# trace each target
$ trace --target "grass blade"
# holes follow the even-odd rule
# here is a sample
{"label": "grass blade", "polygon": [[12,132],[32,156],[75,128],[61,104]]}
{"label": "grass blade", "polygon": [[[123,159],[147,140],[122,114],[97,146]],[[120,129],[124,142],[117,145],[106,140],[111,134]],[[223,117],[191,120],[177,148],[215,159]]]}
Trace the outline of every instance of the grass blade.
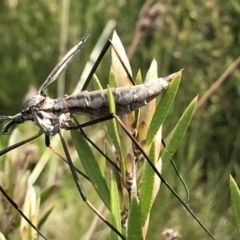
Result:
{"label": "grass blade", "polygon": [[163,167],[163,169],[166,165],[172,158],[179,144],[187,129],[192,118],[197,101],[197,97],[195,97],[184,112],[172,132],[169,140],[166,147],[162,153]]}
{"label": "grass blade", "polygon": [[[102,200],[108,209],[110,209],[110,194],[108,186],[106,181],[102,174],[101,170],[97,161],[91,149],[86,141],[82,135],[77,131],[72,129],[71,133],[75,147],[77,151],[79,157],[86,172],[93,185],[99,196]],[[72,126],[74,126],[73,123]]]}
{"label": "grass blade", "polygon": [[238,187],[232,176],[230,174],[230,187],[231,199],[232,209],[236,223],[239,235],[240,235],[240,192]]}
{"label": "grass blade", "polygon": [[131,204],[129,213],[127,235],[127,239],[130,240],[143,240],[142,223],[141,219],[141,215],[138,201],[136,197],[134,195],[131,200]]}
{"label": "grass blade", "polygon": [[177,92],[180,83],[182,72],[183,71],[179,71],[174,77],[172,81],[167,90],[163,95],[160,102],[159,102],[157,106],[151,122],[150,125],[148,133],[146,139],[146,145],[149,145],[151,141],[158,131],[160,124],[161,126],[166,117],[172,104]]}
{"label": "grass blade", "polygon": [[[112,223],[121,233],[121,223],[120,206],[118,190],[116,181],[113,172],[110,177],[110,193],[111,205],[111,209]],[[120,239],[116,234],[115,232],[111,231],[111,240],[120,240]]]}

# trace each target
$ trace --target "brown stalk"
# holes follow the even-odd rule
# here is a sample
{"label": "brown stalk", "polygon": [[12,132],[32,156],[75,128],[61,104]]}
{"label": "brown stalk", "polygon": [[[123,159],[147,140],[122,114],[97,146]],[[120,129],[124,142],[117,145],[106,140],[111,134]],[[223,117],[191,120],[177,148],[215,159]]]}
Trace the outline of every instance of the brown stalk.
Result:
{"label": "brown stalk", "polygon": [[138,19],[135,30],[134,36],[133,38],[127,54],[129,60],[131,59],[141,39],[146,32],[156,30],[158,27],[157,21],[161,12],[162,12],[162,5],[158,3],[153,5],[152,6],[153,0],[146,0],[139,13]]}
{"label": "brown stalk", "polygon": [[220,85],[234,70],[240,63],[240,55],[225,71],[213,84],[205,93],[199,100],[196,107],[195,111],[197,111],[206,101],[212,94]]}

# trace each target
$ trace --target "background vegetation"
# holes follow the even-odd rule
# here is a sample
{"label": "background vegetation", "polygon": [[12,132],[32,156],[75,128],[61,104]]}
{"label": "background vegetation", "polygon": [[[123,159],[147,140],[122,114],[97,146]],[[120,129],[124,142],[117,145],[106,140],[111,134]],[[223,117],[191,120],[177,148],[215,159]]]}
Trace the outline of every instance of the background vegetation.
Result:
{"label": "background vegetation", "polygon": [[[18,112],[27,94],[32,92],[39,87],[64,53],[80,40],[86,31],[90,31],[90,37],[80,54],[71,64],[66,73],[66,85],[63,92],[70,94],[78,83],[79,77],[87,61],[91,52],[103,30],[110,20],[114,20],[116,24],[115,28],[125,47],[131,55],[131,64],[135,74],[140,66],[144,74],[155,57],[159,67],[159,76],[164,76],[184,68],[182,83],[170,114],[164,124],[164,136],[168,135],[183,111],[195,95],[203,96],[224,72],[240,55],[239,45],[240,39],[239,20],[240,4],[237,0],[225,1],[193,1],[189,0],[181,1],[162,0],[158,2],[137,0],[127,1],[122,0],[114,1],[106,0],[70,1],[69,6],[61,7],[69,1],[56,1],[4,0],[0,2],[0,77],[1,81],[0,96],[0,115],[13,115]],[[217,239],[237,239],[237,231],[233,221],[230,205],[229,182],[229,174],[231,173],[239,185],[240,179],[238,162],[240,153],[240,113],[239,97],[240,91],[240,67],[234,69],[196,111],[193,121],[174,158],[175,162],[187,184],[191,194],[190,205],[195,212]],[[41,189],[49,185],[55,185],[54,191],[44,208],[48,209],[54,205],[54,210],[42,228],[50,239],[86,239],[94,214],[78,199],[68,168],[59,161],[57,157],[50,153],[51,158],[35,184],[37,188]],[[163,185],[152,211],[148,239],[160,239],[162,231],[166,228],[171,228],[180,232],[182,239],[208,239],[202,230],[184,210]],[[43,154],[50,151],[44,147],[44,140],[41,138],[16,152],[18,160],[31,162],[29,169],[33,169]],[[184,197],[184,191],[170,165],[163,174],[177,191]],[[29,123],[19,127],[18,141],[37,132],[37,128]],[[100,80],[107,79],[109,72],[109,57],[108,53],[97,72]],[[101,205],[91,185],[83,180],[83,184],[89,197],[96,207]],[[108,228],[103,224],[99,224],[90,239],[94,239],[108,235]],[[51,97],[58,97],[57,82],[48,87],[48,92]],[[96,141],[100,141],[99,133],[100,125],[90,132]],[[24,196],[20,188],[14,192],[15,199],[22,201]],[[147,9],[153,13],[139,19],[140,9]],[[20,178],[21,165],[14,164],[15,168],[10,170]],[[10,136],[1,136],[1,150],[7,143]],[[3,165],[7,158],[1,157],[0,163]],[[67,16],[67,20],[61,23],[63,16]]]}

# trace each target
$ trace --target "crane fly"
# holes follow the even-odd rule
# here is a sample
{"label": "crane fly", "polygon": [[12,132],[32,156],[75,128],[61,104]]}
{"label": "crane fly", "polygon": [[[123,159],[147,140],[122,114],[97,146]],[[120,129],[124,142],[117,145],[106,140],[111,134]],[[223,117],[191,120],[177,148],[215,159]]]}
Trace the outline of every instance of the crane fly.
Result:
{"label": "crane fly", "polygon": [[[86,33],[79,43],[70,50],[56,66],[38,90],[37,94],[26,101],[22,106],[20,112],[13,116],[0,116],[0,120],[11,119],[3,128],[2,133],[7,134],[12,126],[16,124],[21,124],[27,121],[31,121],[40,128],[39,133],[32,137],[8,147],[0,151],[0,156],[16,148],[37,138],[43,134],[45,135],[45,144],[50,147],[50,136],[59,135],[65,154],[69,166],[76,186],[82,199],[94,213],[114,231],[122,240],[127,238],[100,214],[88,200],[77,176],[77,170],[73,164],[65,141],[61,133],[61,129],[69,130],[72,129],[80,129],[84,136],[89,142],[89,138],[84,133],[82,129],[95,123],[112,119],[116,119],[118,123],[147,161],[152,169],[159,178],[175,196],[199,224],[208,234],[211,238],[215,239],[206,227],[205,227],[186,204],[162,176],[140,145],[128,130],[117,115],[124,115],[136,110],[144,106],[149,102],[165,91],[168,87],[175,74],[172,74],[164,78],[156,78],[144,84],[133,86],[125,86],[116,88],[112,88],[113,97],[116,105],[116,109],[115,113],[111,113],[109,109],[108,92],[106,89],[89,92],[86,89],[89,82],[96,70],[103,56],[111,44],[111,41],[108,41],[100,54],[87,79],[83,87],[81,92],[56,99],[48,98],[44,91],[48,85],[55,81],[58,77],[67,67],[69,63],[73,58],[82,48],[88,37],[88,33]],[[0,190],[3,194],[14,206],[19,212],[38,233],[45,239],[47,239],[26,217],[13,200],[12,201],[0,185]],[[93,120],[80,125],[73,114],[87,114],[96,118]],[[76,126],[70,127],[66,124],[73,119]],[[127,75],[129,74],[126,68]],[[98,149],[96,145],[93,146]]]}

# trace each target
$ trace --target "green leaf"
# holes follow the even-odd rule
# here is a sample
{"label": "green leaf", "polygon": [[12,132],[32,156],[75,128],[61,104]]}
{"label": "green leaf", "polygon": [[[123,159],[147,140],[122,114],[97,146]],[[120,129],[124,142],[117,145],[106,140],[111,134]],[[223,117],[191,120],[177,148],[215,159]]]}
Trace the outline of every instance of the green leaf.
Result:
{"label": "green leaf", "polygon": [[42,190],[41,189],[40,196],[40,205],[41,205],[46,201],[48,197],[50,197],[53,192],[53,191],[55,187],[55,185],[52,185],[48,186]]}
{"label": "green leaf", "polygon": [[164,121],[169,111],[175,97],[180,83],[182,72],[183,71],[179,71],[174,77],[172,81],[169,85],[167,90],[166,90],[157,106],[151,122],[150,125],[146,139],[146,145],[149,145],[152,139],[156,134],[160,126]]}
{"label": "green leaf", "polygon": [[136,76],[135,81],[136,86],[137,85],[142,83],[142,77],[141,70],[139,69]]}
{"label": "green leaf", "polygon": [[36,226],[40,229],[43,224],[45,223],[52,211],[53,211],[54,207],[51,207],[41,218],[38,223],[38,226]]}
{"label": "green leaf", "polygon": [[128,220],[127,239],[130,240],[139,240],[143,239],[142,225],[141,216],[139,205],[138,201],[136,197],[132,197]]}
{"label": "green leaf", "polygon": [[110,87],[118,88],[116,87],[118,87],[118,83],[113,69],[111,67],[109,77],[109,83]]}
{"label": "green leaf", "polygon": [[[91,149],[85,139],[79,131],[73,130],[72,129],[71,133],[75,147],[78,153],[79,157],[86,172],[93,185],[99,196],[102,200],[108,209],[110,209],[110,195],[108,186],[106,181],[102,174],[101,170],[95,157]],[[70,126],[74,126],[74,124],[70,123]]]}
{"label": "green leaf", "polygon": [[[111,174],[110,181],[110,195],[111,209],[112,223],[121,233],[121,222],[120,205],[118,191],[117,184],[113,174]],[[111,240],[120,240],[120,237],[113,231],[111,231]]]}
{"label": "green leaf", "polygon": [[[121,172],[124,176],[125,172],[125,169],[123,156],[119,134],[118,127],[115,119],[113,117],[113,119],[106,122],[107,128],[108,128],[111,139],[115,147],[120,159],[120,164]],[[108,97],[109,109],[111,113],[115,113],[115,108],[116,110],[114,98],[110,87],[108,85]]]}
{"label": "green leaf", "polygon": [[109,88],[109,84],[107,87],[108,91],[108,97],[109,109],[110,113],[115,113],[116,111],[115,101],[110,87]]}
{"label": "green leaf", "polygon": [[[152,199],[154,184],[154,177],[155,173],[154,172],[148,163],[146,163],[144,173],[143,171],[143,176],[142,180],[140,196],[139,200],[139,204],[141,213],[142,223],[144,227],[144,225],[150,212],[151,207]],[[153,162],[155,166],[155,161],[156,157],[155,152],[155,141],[152,141],[151,147],[150,150],[149,155],[148,155],[150,160],[153,161]]]}
{"label": "green leaf", "polygon": [[91,81],[92,81],[93,85],[95,90],[99,90],[103,89],[101,84],[99,80],[96,75],[97,74],[94,74]]}
{"label": "green leaf", "polygon": [[165,167],[168,162],[172,159],[173,155],[175,152],[179,144],[187,129],[192,118],[197,101],[197,97],[195,97],[189,105],[182,115],[180,119],[175,127],[172,132],[169,140],[166,147],[163,152],[162,154],[163,164],[163,168]]}
{"label": "green leaf", "polygon": [[[106,170],[108,179],[111,179],[111,175],[113,172],[115,180],[115,181],[118,187],[118,189],[122,189],[122,182],[121,178],[120,173],[110,162],[106,160]],[[104,147],[105,151],[104,151],[107,156],[111,159],[115,159],[114,152],[112,150],[112,143],[111,146],[107,140],[104,140]],[[108,173],[109,171],[109,175]]]}
{"label": "green leaf", "polygon": [[236,183],[230,174],[230,186],[231,200],[232,208],[233,212],[237,227],[239,235],[240,235],[240,192],[238,187]]}
{"label": "green leaf", "polygon": [[[111,140],[116,149],[118,148],[116,147],[120,145],[119,144],[120,140],[118,132],[116,125],[116,121],[114,120],[112,121],[106,121],[106,125],[108,130],[109,135],[111,138]],[[113,95],[108,92],[109,109],[111,113],[114,113],[115,111],[115,102],[113,96]],[[110,84],[114,84],[115,81],[114,82],[113,78],[115,79],[115,75],[113,70],[111,68],[109,76],[109,80]],[[110,88],[108,87],[110,92],[112,93]],[[111,85],[110,85],[111,87],[113,86]]]}

